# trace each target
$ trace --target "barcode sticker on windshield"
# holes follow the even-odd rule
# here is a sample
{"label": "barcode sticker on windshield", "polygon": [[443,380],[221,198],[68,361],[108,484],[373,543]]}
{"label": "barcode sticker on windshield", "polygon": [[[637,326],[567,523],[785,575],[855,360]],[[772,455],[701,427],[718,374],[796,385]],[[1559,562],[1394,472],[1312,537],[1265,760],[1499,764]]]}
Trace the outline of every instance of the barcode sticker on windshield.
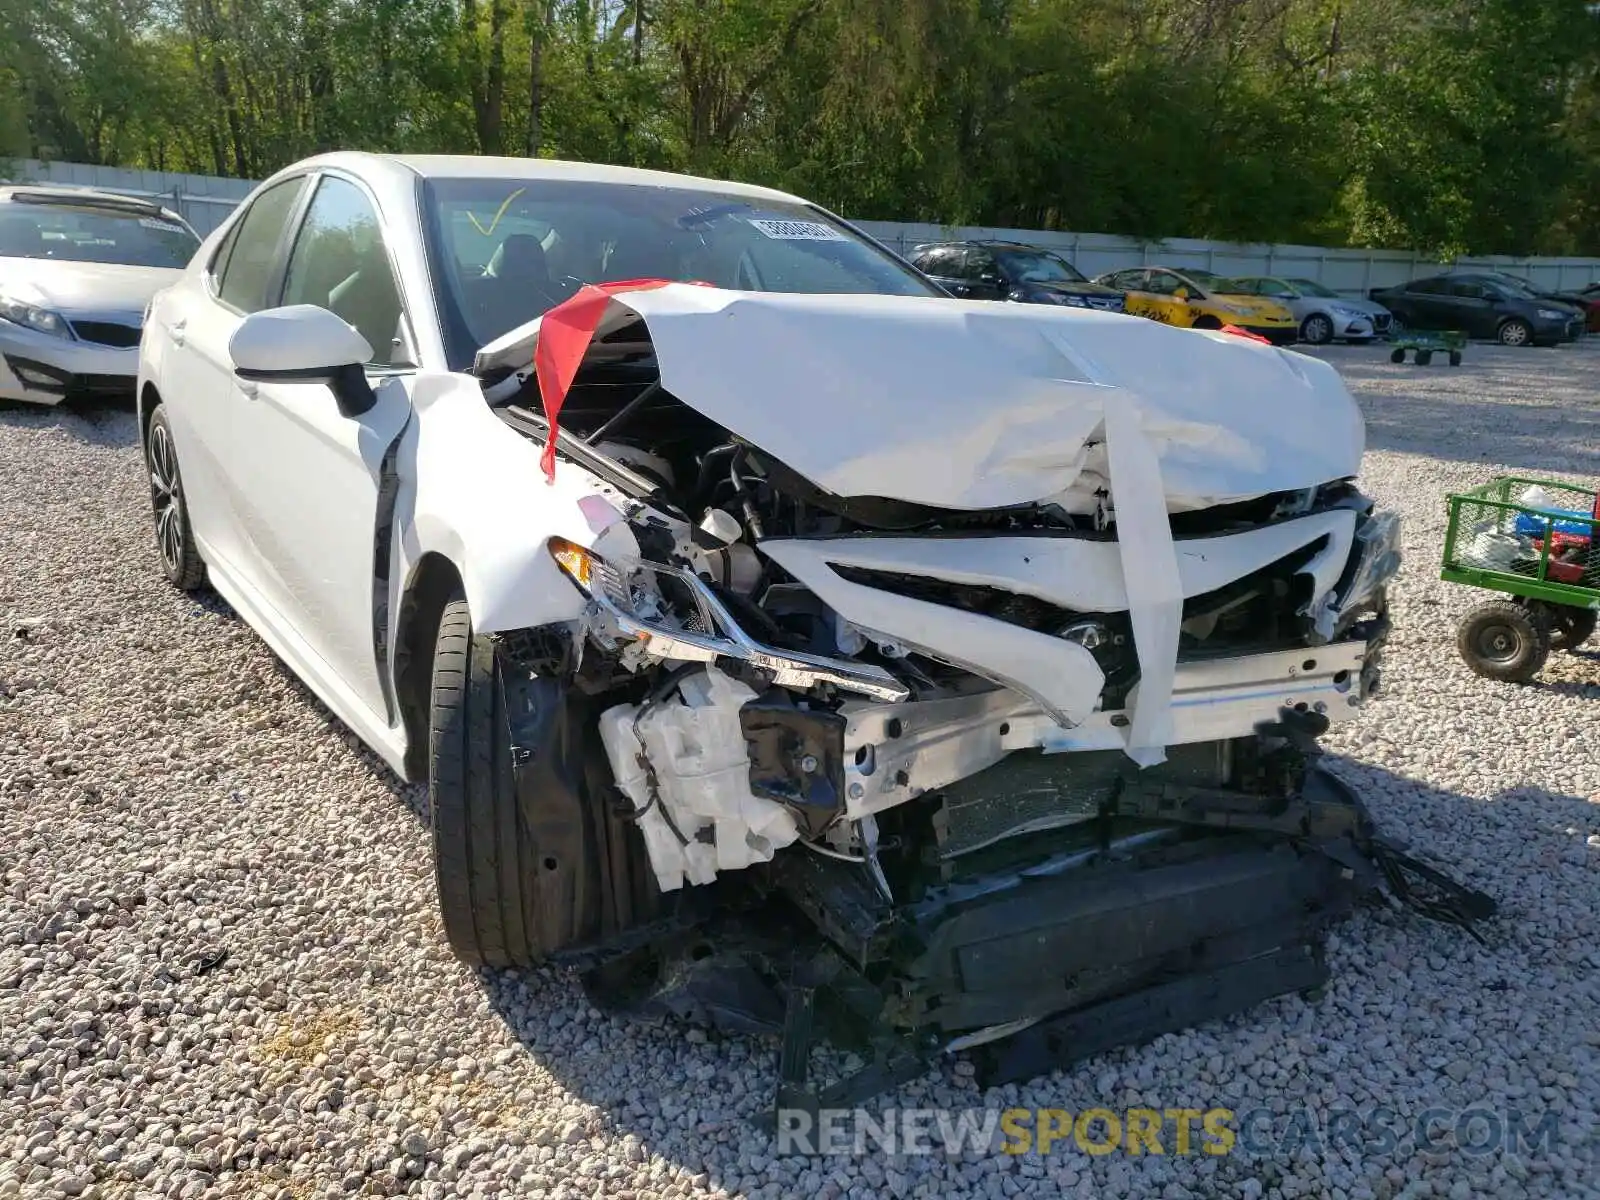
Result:
{"label": "barcode sticker on windshield", "polygon": [[828,225],[818,222],[757,218],[751,218],[750,223],[768,238],[778,240],[848,241],[843,235]]}
{"label": "barcode sticker on windshield", "polygon": [[141,218],[138,223],[145,228],[177,233],[184,232],[181,226],[168,221],[152,218]]}

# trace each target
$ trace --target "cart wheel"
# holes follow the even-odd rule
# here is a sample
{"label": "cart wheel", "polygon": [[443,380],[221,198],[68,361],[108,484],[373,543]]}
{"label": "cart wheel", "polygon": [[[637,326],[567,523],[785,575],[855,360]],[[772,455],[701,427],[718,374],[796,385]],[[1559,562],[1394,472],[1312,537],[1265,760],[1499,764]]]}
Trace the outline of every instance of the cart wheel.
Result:
{"label": "cart wheel", "polygon": [[1477,675],[1503,682],[1528,683],[1543,667],[1551,648],[1549,620],[1545,613],[1511,601],[1491,601],[1467,613],[1458,627],[1457,646],[1464,661]]}
{"label": "cart wheel", "polygon": [[1463,357],[1461,351],[1451,351],[1449,354],[1449,364],[1453,367],[1457,367],[1461,365]]}
{"label": "cart wheel", "polygon": [[1419,350],[1414,357],[1417,364],[1425,366],[1430,364],[1432,359],[1432,351],[1428,350]]}
{"label": "cart wheel", "polygon": [[1552,604],[1549,608],[1550,642],[1553,651],[1575,651],[1594,634],[1600,614],[1594,610]]}
{"label": "cart wheel", "polygon": [[1390,361],[1397,364],[1405,361],[1406,351],[1402,348],[1395,348],[1390,355]]}

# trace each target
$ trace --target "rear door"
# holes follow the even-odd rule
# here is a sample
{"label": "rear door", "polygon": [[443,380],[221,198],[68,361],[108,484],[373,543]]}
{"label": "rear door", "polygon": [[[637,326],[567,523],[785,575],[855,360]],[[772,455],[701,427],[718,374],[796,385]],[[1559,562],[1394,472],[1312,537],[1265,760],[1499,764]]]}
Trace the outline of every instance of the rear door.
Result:
{"label": "rear door", "polygon": [[949,281],[948,288],[957,296],[969,299],[989,298],[981,295],[980,274],[980,264],[970,247],[956,247],[946,270]]}
{"label": "rear door", "polygon": [[1166,320],[1166,309],[1159,305],[1158,298],[1149,289],[1149,271],[1141,268],[1122,271],[1110,277],[1107,282],[1125,293],[1127,312],[1157,320]]}
{"label": "rear door", "polygon": [[375,352],[366,369],[377,402],[361,415],[345,416],[331,388],[323,382],[265,382],[243,385],[230,434],[240,489],[249,499],[243,515],[246,535],[265,569],[259,582],[265,598],[317,659],[310,669],[331,674],[383,725],[392,724],[392,699],[379,658],[386,618],[386,583],[395,465],[389,456],[410,416],[409,385],[414,374],[413,344],[382,218],[374,196],[355,179],[336,172],[318,176],[279,277],[282,305],[311,304],[333,311],[362,333]]}
{"label": "rear door", "polygon": [[1496,304],[1499,292],[1479,278],[1448,279],[1442,298],[1438,297],[1441,327],[1464,331],[1475,337],[1493,337],[1497,331],[1498,319]]}
{"label": "rear door", "polygon": [[1421,329],[1441,329],[1448,318],[1448,310],[1444,298],[1445,282],[1441,277],[1410,281],[1394,298],[1395,303],[1391,307],[1405,324]]}
{"label": "rear door", "polygon": [[1179,298],[1177,293],[1181,287],[1196,300],[1203,300],[1203,294],[1197,292],[1196,288],[1174,272],[1152,268],[1148,273],[1141,299],[1149,311],[1145,314],[1165,323],[1180,327],[1187,327],[1193,324],[1196,314],[1188,300]]}
{"label": "rear door", "polygon": [[265,308],[283,243],[308,181],[303,175],[276,183],[253,198],[219,245],[197,286],[183,286],[163,297],[155,317],[156,335],[170,341],[163,351],[162,396],[174,428],[194,532],[206,558],[231,576],[253,577],[257,570],[241,527],[242,511],[249,506],[238,490],[239,464],[233,460],[238,448],[230,430],[240,387],[233,373],[228,343],[246,314]]}
{"label": "rear door", "polygon": [[973,299],[1002,300],[1010,293],[996,256],[987,247],[971,246],[966,249],[964,267],[969,279],[969,294]]}
{"label": "rear door", "polygon": [[958,287],[959,283],[956,273],[960,262],[961,248],[945,246],[932,248],[916,256],[913,261],[916,267],[953,295],[959,295]]}

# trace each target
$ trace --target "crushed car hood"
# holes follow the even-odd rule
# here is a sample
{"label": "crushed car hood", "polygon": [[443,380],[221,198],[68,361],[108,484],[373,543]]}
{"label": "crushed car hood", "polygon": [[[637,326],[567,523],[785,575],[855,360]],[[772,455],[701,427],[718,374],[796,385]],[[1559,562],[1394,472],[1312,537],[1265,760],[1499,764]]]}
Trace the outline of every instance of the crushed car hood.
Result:
{"label": "crushed car hood", "polygon": [[[680,400],[836,495],[882,497],[939,507],[971,510],[1054,501],[1080,510],[1108,480],[1103,417],[1112,406],[1133,417],[1155,449],[1168,511],[1185,511],[1323,483],[1357,474],[1365,432],[1355,402],[1330,364],[1225,334],[1173,329],[1141,318],[1091,311],[912,297],[752,293],[678,284],[616,296],[596,336],[640,315],[656,351],[663,386]],[[537,322],[512,331],[479,352],[474,370],[527,369],[537,335]]]}

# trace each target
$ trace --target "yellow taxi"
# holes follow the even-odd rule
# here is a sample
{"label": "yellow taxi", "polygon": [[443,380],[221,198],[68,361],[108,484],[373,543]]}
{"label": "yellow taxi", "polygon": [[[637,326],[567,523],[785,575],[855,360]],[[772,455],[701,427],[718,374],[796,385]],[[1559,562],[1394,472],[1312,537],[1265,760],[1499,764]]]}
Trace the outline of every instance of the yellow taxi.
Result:
{"label": "yellow taxi", "polygon": [[1296,341],[1299,327],[1290,309],[1272,299],[1240,293],[1234,281],[1203,270],[1142,267],[1111,272],[1095,280],[1124,292],[1126,311],[1179,327],[1209,329],[1230,325],[1258,334],[1279,345]]}

